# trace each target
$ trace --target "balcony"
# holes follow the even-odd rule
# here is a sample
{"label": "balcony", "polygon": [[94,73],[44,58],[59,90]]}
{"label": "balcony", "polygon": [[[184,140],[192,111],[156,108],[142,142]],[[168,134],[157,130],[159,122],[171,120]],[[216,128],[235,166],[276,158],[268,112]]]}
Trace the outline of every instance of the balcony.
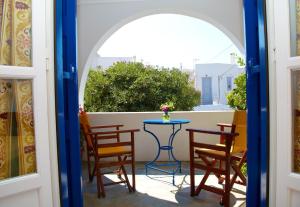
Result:
{"label": "balcony", "polygon": [[[137,164],[136,169],[136,193],[129,193],[125,186],[114,185],[106,187],[106,197],[98,199],[97,194],[96,179],[91,183],[88,182],[86,161],[83,161],[84,193],[85,206],[145,206],[202,206],[204,207],[219,206],[220,196],[209,192],[203,191],[197,197],[190,197],[189,184],[190,180],[189,175],[189,150],[188,135],[184,128],[202,128],[214,130],[218,130],[216,123],[222,122],[225,123],[231,123],[233,118],[233,111],[215,111],[213,112],[171,112],[171,118],[178,119],[190,119],[191,123],[184,125],[182,129],[176,136],[174,142],[174,154],[177,159],[183,161],[183,166],[182,173],[175,176],[175,186],[172,185],[172,177],[168,175],[155,171],[150,170],[148,176],[145,175],[145,170],[144,166],[145,162],[153,160],[157,151],[157,146],[154,139],[147,133],[143,131],[143,119],[157,119],[162,116],[162,112],[114,112],[88,113],[91,125],[120,124],[124,124],[126,128],[138,128],[142,130],[136,134],[135,144],[136,160]],[[231,194],[231,205],[236,206],[245,206],[246,194],[246,187],[241,185],[235,184]],[[162,144],[166,144],[171,132],[170,126],[157,126],[149,126],[149,129],[158,135]],[[219,137],[213,136],[198,137],[198,139],[212,144],[219,142]],[[208,181],[212,185],[218,185],[216,177],[211,175]],[[162,153],[158,161],[165,162],[168,158],[167,153]],[[199,182],[204,172],[198,171],[195,182]],[[118,177],[114,175],[108,175],[104,178],[114,180]]]}

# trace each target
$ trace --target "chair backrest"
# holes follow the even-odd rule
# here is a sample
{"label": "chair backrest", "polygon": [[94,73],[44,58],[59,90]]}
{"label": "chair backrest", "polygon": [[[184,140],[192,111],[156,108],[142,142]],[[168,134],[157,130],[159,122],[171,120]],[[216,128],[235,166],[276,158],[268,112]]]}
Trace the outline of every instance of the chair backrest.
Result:
{"label": "chair backrest", "polygon": [[235,153],[245,152],[247,149],[247,116],[246,111],[235,111],[233,121],[233,123],[231,124],[235,125],[235,132],[239,134],[240,135],[236,136],[234,140],[232,152]]}
{"label": "chair backrest", "polygon": [[85,140],[86,141],[88,150],[94,150],[93,139],[91,135],[89,134],[91,131],[89,122],[88,117],[86,112],[81,109],[80,110],[79,117],[80,121],[80,125],[84,136]]}

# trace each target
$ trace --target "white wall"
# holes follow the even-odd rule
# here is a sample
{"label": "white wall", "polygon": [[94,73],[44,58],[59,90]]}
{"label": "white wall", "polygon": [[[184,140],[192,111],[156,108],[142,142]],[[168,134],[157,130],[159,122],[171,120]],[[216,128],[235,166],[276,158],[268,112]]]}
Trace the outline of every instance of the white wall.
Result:
{"label": "white wall", "polygon": [[[136,161],[149,161],[155,158],[157,150],[157,146],[153,137],[149,134],[143,131],[143,119],[157,119],[161,118],[162,112],[105,112],[99,113],[88,113],[91,125],[116,124],[123,124],[125,125],[124,129],[137,128],[142,130],[136,134],[135,144],[136,152]],[[225,112],[172,112],[170,117],[176,119],[182,118],[191,120],[191,123],[184,125],[181,131],[177,135],[174,140],[174,155],[180,160],[189,160],[189,142],[188,133],[184,130],[187,128],[199,128],[217,130],[216,123],[232,123],[233,115],[233,111]],[[160,126],[157,125],[148,127],[159,136],[162,144],[166,144],[171,131],[170,126]],[[210,136],[201,134],[201,136],[197,135],[196,138],[200,140],[207,141],[207,143],[219,143],[219,136]],[[168,155],[164,152],[160,160],[166,160]]]}
{"label": "white wall", "polygon": [[[229,91],[227,89],[227,77],[232,77],[232,87],[234,88],[235,86],[233,82],[235,77],[244,72],[246,70],[243,68],[239,68],[237,65],[231,64],[211,63],[213,64],[196,64],[195,67],[195,81],[196,89],[202,91],[202,77],[211,77],[212,79],[212,91],[213,101],[214,103],[218,103],[219,97],[219,84],[220,84],[220,99],[220,104],[227,104],[227,101],[226,96]],[[219,75],[220,77],[220,83],[219,82],[218,79]]]}
{"label": "white wall", "polygon": [[114,64],[114,63],[119,62],[135,62],[135,57],[102,57],[97,54],[96,54],[92,60],[91,63],[91,68],[97,68],[95,67],[100,66],[105,69],[108,68]]}
{"label": "white wall", "polygon": [[91,60],[102,45],[113,33],[126,24],[136,19],[153,14],[167,13],[180,14],[195,17],[211,23],[226,34],[240,50],[242,54],[244,49],[243,20],[243,2],[239,0],[228,0],[224,1],[216,0],[138,0],[79,0],[78,7],[78,45],[79,81],[80,85],[79,92],[80,101],[82,104],[85,84]]}

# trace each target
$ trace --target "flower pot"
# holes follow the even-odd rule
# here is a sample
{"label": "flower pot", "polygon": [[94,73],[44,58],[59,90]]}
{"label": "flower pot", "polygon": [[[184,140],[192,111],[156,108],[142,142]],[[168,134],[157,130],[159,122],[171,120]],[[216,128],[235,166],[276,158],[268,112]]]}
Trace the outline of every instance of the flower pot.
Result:
{"label": "flower pot", "polygon": [[165,112],[164,113],[162,117],[163,122],[170,122],[170,116],[168,112],[167,111]]}

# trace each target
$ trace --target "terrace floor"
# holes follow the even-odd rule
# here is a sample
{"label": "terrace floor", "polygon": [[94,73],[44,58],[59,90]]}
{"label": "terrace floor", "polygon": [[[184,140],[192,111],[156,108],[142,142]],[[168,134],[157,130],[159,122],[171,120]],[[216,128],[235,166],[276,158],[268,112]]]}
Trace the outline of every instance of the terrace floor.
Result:
{"label": "terrace floor", "polygon": [[[88,182],[87,173],[87,167],[86,163],[83,163],[83,175],[84,197],[84,207],[91,207],[97,206],[106,207],[165,207],[182,206],[189,207],[219,207],[220,196],[206,191],[201,191],[198,197],[190,197],[189,193],[190,191],[189,164],[186,162],[183,163],[182,172],[181,174],[176,175],[175,182],[176,186],[172,186],[172,177],[159,172],[150,170],[148,176],[145,175],[144,163],[138,162],[136,166],[136,193],[129,193],[125,185],[118,185],[106,186],[106,197],[98,199],[97,194],[96,179],[91,183]],[[235,207],[245,206],[246,194],[246,188],[247,187],[235,184],[231,194],[231,205]],[[216,177],[212,175],[209,178],[208,183],[215,186],[218,185]],[[111,174],[113,175],[106,175],[104,179],[116,180],[118,176]],[[196,177],[196,182],[199,183],[203,175],[201,171],[199,171]],[[129,170],[128,168],[129,179],[131,179]]]}

